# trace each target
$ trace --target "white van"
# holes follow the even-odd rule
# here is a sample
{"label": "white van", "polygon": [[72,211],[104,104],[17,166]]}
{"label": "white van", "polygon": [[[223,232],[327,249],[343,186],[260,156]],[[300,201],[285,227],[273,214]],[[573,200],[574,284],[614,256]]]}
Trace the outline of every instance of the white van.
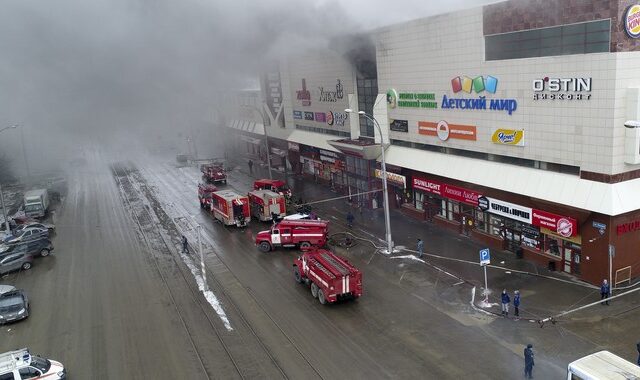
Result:
{"label": "white van", "polygon": [[573,362],[568,365],[567,380],[640,380],[640,367],[608,351],[601,351],[586,356]]}
{"label": "white van", "polygon": [[44,379],[44,378],[53,380],[66,379],[66,371],[61,363],[30,354],[27,348],[19,350],[12,351],[0,354],[0,380]]}

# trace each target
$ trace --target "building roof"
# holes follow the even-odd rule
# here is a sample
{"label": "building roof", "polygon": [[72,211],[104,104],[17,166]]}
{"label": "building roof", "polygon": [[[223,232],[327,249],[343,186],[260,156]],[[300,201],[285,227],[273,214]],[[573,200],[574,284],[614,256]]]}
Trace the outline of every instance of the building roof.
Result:
{"label": "building roof", "polygon": [[390,146],[386,152],[386,163],[410,169],[509,192],[608,215],[618,215],[640,209],[640,179],[611,184],[582,179],[574,175],[523,167],[507,164],[397,146]]}
{"label": "building roof", "polygon": [[335,139],[335,136],[331,135],[311,132],[299,130],[293,130],[290,135],[286,139],[287,141],[316,147],[325,150],[335,152],[340,152],[326,141],[330,139]]}

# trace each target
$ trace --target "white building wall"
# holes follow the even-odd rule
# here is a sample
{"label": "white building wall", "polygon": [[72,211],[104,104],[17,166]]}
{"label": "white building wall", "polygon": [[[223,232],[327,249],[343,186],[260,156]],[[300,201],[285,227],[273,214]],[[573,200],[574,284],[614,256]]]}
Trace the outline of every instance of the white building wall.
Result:
{"label": "white building wall", "polygon": [[[377,58],[379,92],[384,93],[391,87],[398,92],[435,93],[437,109],[394,108],[389,110],[389,118],[408,120],[409,133],[390,131],[390,138],[395,139],[576,166],[583,170],[609,174],[634,168],[622,164],[622,127],[618,128],[624,101],[622,91],[615,92],[623,85],[616,80],[616,70],[628,70],[623,75],[634,78],[631,82],[640,81],[640,72],[632,73],[632,63],[637,53],[612,54],[606,53],[493,61],[485,61],[482,7],[382,28],[377,33]],[[591,100],[533,100],[532,80],[545,77],[592,78]],[[476,125],[477,141],[450,139],[444,142],[433,136],[426,136],[418,134],[418,121],[438,122],[445,119],[449,124]],[[448,109],[441,109],[443,94],[450,98],[476,98],[480,95],[486,95],[488,109],[490,99],[516,99],[518,108],[510,116],[507,111]],[[452,93],[451,78],[465,75],[471,77],[491,75],[499,79],[496,94],[485,93],[478,94]],[[491,142],[493,131],[499,128],[525,131],[525,147],[499,145]]]}

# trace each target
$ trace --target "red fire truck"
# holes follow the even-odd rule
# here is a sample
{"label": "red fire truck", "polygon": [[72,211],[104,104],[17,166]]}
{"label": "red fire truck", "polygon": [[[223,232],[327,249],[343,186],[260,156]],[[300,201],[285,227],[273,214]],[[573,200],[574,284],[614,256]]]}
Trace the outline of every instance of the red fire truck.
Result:
{"label": "red fire truck", "polygon": [[248,193],[248,196],[250,204],[251,215],[262,221],[266,221],[273,220],[273,214],[277,215],[277,218],[283,218],[286,214],[286,208],[284,196],[276,193],[270,190],[254,190]]}
{"label": "red fire truck", "polygon": [[311,292],[313,297],[318,299],[321,304],[332,303],[338,300],[349,298],[356,299],[362,295],[362,273],[345,259],[338,257],[330,251],[323,249],[316,249],[304,252],[294,262],[293,266],[294,278],[299,283],[311,284]]}
{"label": "red fire truck", "polygon": [[256,239],[256,244],[262,252],[268,252],[277,246],[290,247],[299,246],[303,251],[313,246],[321,247],[326,244],[328,231],[328,221],[318,220],[283,220],[273,226],[270,230],[258,232]]}
{"label": "red fire truck", "polygon": [[211,212],[215,218],[221,221],[225,225],[235,225],[239,227],[243,227],[247,225],[251,219],[249,209],[249,201],[247,197],[238,194],[230,190],[220,190],[212,193],[211,206]]}
{"label": "red fire truck", "polygon": [[212,183],[221,182],[225,184],[227,183],[227,178],[226,173],[224,167],[222,163],[213,163],[209,164],[201,164],[200,169],[203,174],[202,179],[207,183]]}
{"label": "red fire truck", "polygon": [[210,210],[211,199],[212,195],[210,194],[218,190],[215,185],[209,184],[198,184],[198,196],[200,203],[201,208],[205,208]]}
{"label": "red fire truck", "polygon": [[263,189],[270,190],[286,197],[289,198],[291,197],[292,193],[291,191],[284,181],[280,180],[266,179],[259,179],[254,181],[254,190]]}

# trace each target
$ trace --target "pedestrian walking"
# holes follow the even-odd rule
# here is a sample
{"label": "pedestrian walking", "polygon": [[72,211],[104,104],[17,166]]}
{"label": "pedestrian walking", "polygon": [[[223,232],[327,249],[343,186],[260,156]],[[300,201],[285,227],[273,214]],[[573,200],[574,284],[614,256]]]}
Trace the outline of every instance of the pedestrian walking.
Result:
{"label": "pedestrian walking", "polygon": [[350,212],[352,211],[348,211],[346,218],[347,220],[347,226],[350,228],[352,228],[354,221],[354,215]]}
{"label": "pedestrian walking", "polygon": [[417,239],[417,246],[418,258],[422,258],[424,251],[424,243],[422,239]]}
{"label": "pedestrian walking", "polygon": [[253,162],[251,159],[249,159],[248,164],[250,171],[251,175],[252,174]]}
{"label": "pedestrian walking", "polygon": [[508,317],[509,310],[510,298],[506,290],[507,289],[504,289],[501,295],[501,299],[502,315],[504,315]]}
{"label": "pedestrian walking", "polygon": [[519,290],[516,290],[515,293],[513,302],[514,306],[514,314],[517,320],[518,318],[519,320],[519,313],[520,299],[520,295]]}
{"label": "pedestrian walking", "polygon": [[525,368],[524,370],[525,378],[532,379],[532,372],[534,364],[534,354],[533,349],[532,351],[533,346],[532,344],[528,344],[524,351]]}
{"label": "pedestrian walking", "polygon": [[188,241],[186,237],[187,236],[182,235],[182,252],[185,254],[189,254],[189,248]]}
{"label": "pedestrian walking", "polygon": [[610,286],[607,280],[608,279],[604,279],[601,286],[600,290],[601,296],[601,300],[605,301],[601,301],[601,305],[609,305],[609,301],[608,300],[610,293]]}

